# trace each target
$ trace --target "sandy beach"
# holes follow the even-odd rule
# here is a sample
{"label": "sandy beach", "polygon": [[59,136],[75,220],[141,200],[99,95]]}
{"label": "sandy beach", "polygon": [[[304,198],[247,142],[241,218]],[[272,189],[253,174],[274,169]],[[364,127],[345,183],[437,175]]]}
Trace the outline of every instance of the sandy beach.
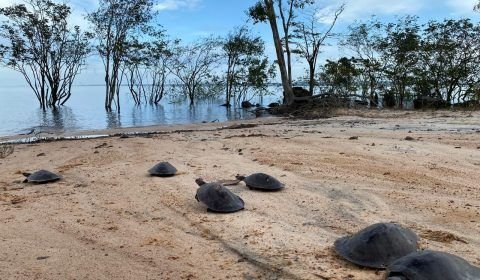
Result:
{"label": "sandy beach", "polygon": [[[112,137],[16,145],[14,153],[0,161],[0,279],[366,279],[384,279],[384,271],[361,268],[338,257],[331,246],[337,238],[357,231],[373,223],[393,221],[412,229],[420,236],[420,247],[454,253],[479,266],[480,259],[480,112],[425,112],[351,111],[330,119],[302,120],[268,118],[234,122],[162,127],[134,128],[110,131],[84,131],[70,135],[118,134]],[[211,214],[194,198],[197,187],[194,180],[200,176],[207,181],[231,179],[237,174],[249,174],[254,172],[269,173],[287,185],[285,189],[275,193],[251,191],[242,183],[227,187],[245,200],[245,210],[230,214]],[[22,172],[46,169],[62,174],[63,180],[43,185],[23,184]],[[180,171],[178,175],[167,178],[149,177],[147,170],[160,161],[169,161]],[[145,133],[124,138],[117,135],[134,131]]]}

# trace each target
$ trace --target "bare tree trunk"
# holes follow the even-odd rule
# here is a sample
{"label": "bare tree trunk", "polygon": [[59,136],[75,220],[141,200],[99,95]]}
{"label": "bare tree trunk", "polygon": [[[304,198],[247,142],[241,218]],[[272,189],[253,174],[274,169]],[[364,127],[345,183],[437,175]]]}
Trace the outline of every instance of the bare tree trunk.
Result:
{"label": "bare tree trunk", "polygon": [[315,71],[315,62],[313,61],[308,61],[309,67],[309,91],[310,95],[312,95],[314,94],[315,78],[314,79]]}
{"label": "bare tree trunk", "polygon": [[292,71],[291,54],[289,36],[289,30],[293,16],[293,12],[294,0],[290,0],[289,6],[288,17],[286,18],[284,14],[282,4],[283,4],[282,0],[278,0],[278,5],[281,21],[282,19],[282,25],[284,33],[285,47],[285,52],[287,56],[287,72],[289,85],[292,86]]}
{"label": "bare tree trunk", "polygon": [[272,31],[273,39],[276,51],[277,59],[281,76],[284,93],[284,102],[288,105],[293,104],[294,100],[294,96],[292,87],[289,81],[289,77],[287,72],[281,39],[279,35],[275,12],[274,9],[272,0],[264,0],[265,5],[270,25]]}

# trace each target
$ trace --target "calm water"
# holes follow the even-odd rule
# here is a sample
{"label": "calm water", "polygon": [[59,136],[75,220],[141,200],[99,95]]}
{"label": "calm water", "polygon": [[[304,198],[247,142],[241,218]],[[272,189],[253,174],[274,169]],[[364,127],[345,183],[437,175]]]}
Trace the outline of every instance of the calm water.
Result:
{"label": "calm water", "polygon": [[[66,106],[60,107],[57,111],[48,110],[44,112],[39,108],[37,99],[30,89],[25,87],[6,87],[0,88],[0,136],[14,135],[26,132],[33,128],[39,131],[70,131],[90,129],[99,129],[154,125],[163,124],[181,124],[231,120],[253,118],[252,114],[244,110],[233,107],[229,109],[221,106],[223,100],[209,100],[199,101],[194,108],[190,109],[187,102],[174,103],[165,97],[158,106],[146,105],[136,106],[126,92],[126,87],[121,97],[121,113],[113,112],[106,112],[103,105],[104,97],[104,86],[77,86],[72,89],[73,93]],[[266,105],[278,99],[274,96],[256,97],[250,101],[253,103],[258,103]]]}

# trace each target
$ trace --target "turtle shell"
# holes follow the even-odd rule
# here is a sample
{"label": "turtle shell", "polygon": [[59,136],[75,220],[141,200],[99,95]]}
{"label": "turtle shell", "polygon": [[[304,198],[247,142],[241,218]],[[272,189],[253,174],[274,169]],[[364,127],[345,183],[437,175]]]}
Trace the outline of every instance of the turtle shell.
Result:
{"label": "turtle shell", "polygon": [[177,173],[177,169],[174,166],[167,162],[160,162],[148,170],[149,174],[153,176],[166,177],[175,175]]}
{"label": "turtle shell", "polygon": [[267,174],[263,173],[255,173],[243,178],[243,180],[247,186],[248,187],[252,189],[266,190],[270,191],[277,190],[284,188],[284,184],[283,184],[275,178]]}
{"label": "turtle shell", "polygon": [[227,213],[234,212],[244,209],[244,201],[238,196],[233,193],[225,187],[218,183],[205,183],[200,186],[197,191],[196,195],[196,199],[206,205],[210,211],[223,213]]}
{"label": "turtle shell", "polygon": [[480,280],[480,268],[473,266],[465,260],[457,256],[448,253],[428,250],[415,252],[396,260],[388,267],[386,280],[428,280],[432,279],[453,280]]}
{"label": "turtle shell", "polygon": [[38,183],[46,183],[56,181],[62,178],[58,175],[52,172],[45,170],[39,170],[30,174],[23,174],[27,176],[26,180],[27,182]]}
{"label": "turtle shell", "polygon": [[417,250],[417,244],[418,238],[416,234],[409,229],[404,228],[399,225],[392,223],[378,223],[369,226],[353,235],[340,238],[336,240],[334,244],[335,250],[342,257],[351,262],[361,266],[375,268],[385,268],[394,261]]}

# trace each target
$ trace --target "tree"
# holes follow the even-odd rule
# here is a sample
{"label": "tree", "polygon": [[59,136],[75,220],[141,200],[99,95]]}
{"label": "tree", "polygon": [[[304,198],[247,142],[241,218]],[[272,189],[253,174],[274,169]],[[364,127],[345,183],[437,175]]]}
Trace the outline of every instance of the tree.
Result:
{"label": "tree", "polygon": [[[290,40],[291,38],[290,33],[290,29],[295,23],[295,18],[298,16],[295,12],[296,9],[303,9],[307,5],[311,5],[316,1],[310,0],[287,0],[285,4],[282,0],[276,0],[277,6],[280,16],[284,35],[283,40],[284,42],[285,52],[287,56],[287,67],[288,73],[289,83],[292,87],[292,64],[290,44]],[[283,5],[286,4],[286,7]]]}
{"label": "tree", "polygon": [[390,92],[396,95],[400,107],[404,106],[404,101],[408,98],[412,97],[415,80],[415,69],[417,65],[419,57],[418,57],[421,39],[419,33],[419,27],[417,23],[417,17],[407,16],[398,20],[398,23],[390,23],[385,26],[386,35],[378,41],[377,49],[380,54],[383,66],[383,71],[389,81],[389,88]]}
{"label": "tree", "polygon": [[341,98],[345,99],[357,91],[357,85],[355,81],[359,73],[355,66],[355,63],[353,63],[353,59],[349,59],[344,57],[336,61],[327,60],[326,64],[323,66],[323,70],[320,75],[320,79],[323,85],[327,87],[327,92]]}
{"label": "tree", "polygon": [[231,97],[246,97],[245,93],[251,88],[258,90],[263,90],[269,78],[268,68],[268,60],[264,55],[264,41],[259,37],[253,37],[247,27],[244,26],[237,29],[228,35],[223,44],[222,49],[227,59],[226,86],[226,106],[231,106]]}
{"label": "tree", "polygon": [[478,52],[480,48],[480,27],[471,23],[469,19],[451,20],[440,22],[430,21],[425,27],[423,32],[422,49],[420,57],[421,65],[421,75],[431,77],[427,80],[430,91],[435,93],[435,97],[444,99],[449,104],[453,103],[455,97],[458,102],[461,97],[465,97],[465,92],[471,92],[478,79],[480,56]]}
{"label": "tree", "polygon": [[65,104],[71,96],[71,90],[74,80],[85,60],[86,56],[89,52],[89,35],[80,31],[78,25],[72,28],[68,26],[68,18],[71,12],[70,7],[65,4],[57,4],[49,0],[27,0],[25,4],[20,4],[0,9],[0,14],[8,19],[0,27],[0,36],[7,45],[0,45],[1,61],[5,66],[21,73],[30,87],[34,92],[43,111],[50,106],[54,107]]}
{"label": "tree", "polygon": [[168,48],[168,41],[158,39],[150,43],[148,50],[148,54],[149,58],[146,66],[148,70],[149,83],[151,84],[149,99],[150,104],[158,104],[163,97],[165,93],[165,87],[167,78],[171,72],[170,71],[167,66],[171,61],[171,57],[174,56]]}
{"label": "tree", "polygon": [[204,87],[208,86],[208,83],[213,76],[213,69],[218,66],[220,60],[219,49],[221,42],[214,38],[206,38],[186,46],[182,46],[178,44],[171,51],[172,54],[171,61],[166,67],[170,70],[172,74],[178,78],[185,93],[188,97],[190,101],[190,105],[193,106],[196,99],[203,91]]}
{"label": "tree", "polygon": [[119,92],[123,76],[122,67],[128,52],[128,47],[133,45],[128,43],[135,37],[141,36],[148,28],[148,24],[153,17],[152,9],[153,5],[153,0],[100,0],[98,9],[94,12],[88,15],[87,18],[93,25],[94,30],[98,42],[97,47],[98,52],[103,62],[105,71],[105,83],[106,87],[105,98],[105,107],[108,112],[112,109],[112,103],[116,102],[117,111],[120,111]]}
{"label": "tree", "polygon": [[317,61],[321,48],[324,44],[325,40],[329,37],[338,18],[345,8],[345,5],[341,5],[335,12],[332,20],[328,28],[323,32],[319,32],[318,10],[314,10],[313,12],[308,14],[306,22],[299,22],[294,25],[295,26],[293,38],[297,39],[294,42],[297,48],[293,52],[302,56],[308,63],[308,78],[310,96],[313,94],[315,83],[315,74],[317,65]]}
{"label": "tree", "polygon": [[[276,52],[277,60],[281,77],[284,94],[284,101],[288,104],[292,104],[295,98],[292,86],[292,75],[290,41],[290,29],[294,22],[296,9],[302,9],[307,5],[315,2],[312,0],[287,0],[286,3],[282,0],[264,0],[258,2],[248,10],[249,16],[253,19],[255,23],[262,22],[269,22],[271,29]],[[277,13],[275,7],[277,8],[281,21],[281,27],[283,31],[283,42],[280,35],[277,23]],[[284,53],[284,48],[287,56],[287,60],[285,60]]]}
{"label": "tree", "polygon": [[382,65],[379,60],[380,56],[378,52],[378,44],[383,36],[383,26],[379,21],[373,18],[366,22],[356,22],[348,27],[348,31],[344,40],[340,44],[354,52],[356,58],[351,62],[355,63],[356,67],[359,71],[361,85],[362,93],[363,96],[369,96],[371,103],[375,103],[382,87]]}
{"label": "tree", "polygon": [[128,43],[127,51],[122,71],[124,74],[132,97],[137,105],[142,103],[142,101],[152,104],[158,104],[164,96],[167,77],[170,73],[167,67],[169,60],[172,55],[167,47],[168,43],[164,38],[163,31],[155,31],[144,42],[140,42],[138,39],[134,39]]}

